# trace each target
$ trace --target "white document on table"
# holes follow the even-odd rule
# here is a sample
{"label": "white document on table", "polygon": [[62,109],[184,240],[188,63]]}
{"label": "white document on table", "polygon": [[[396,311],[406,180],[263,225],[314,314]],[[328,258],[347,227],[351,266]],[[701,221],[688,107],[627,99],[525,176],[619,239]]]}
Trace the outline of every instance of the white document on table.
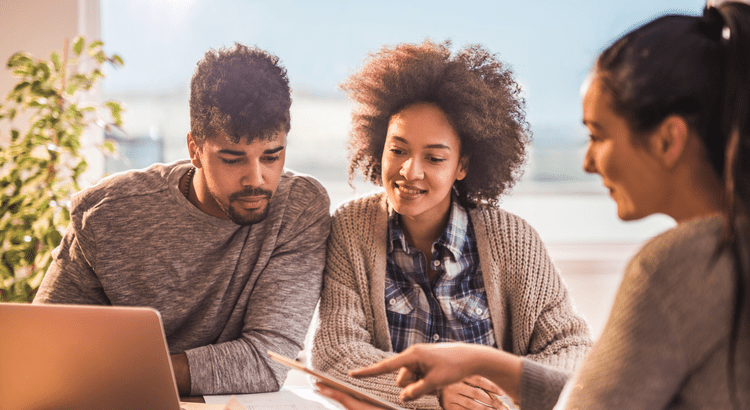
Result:
{"label": "white document on table", "polygon": [[342,406],[320,395],[313,388],[295,388],[291,389],[283,388],[279,392],[251,394],[229,395],[207,395],[203,397],[207,404],[225,404],[233,397],[247,410],[345,410]]}

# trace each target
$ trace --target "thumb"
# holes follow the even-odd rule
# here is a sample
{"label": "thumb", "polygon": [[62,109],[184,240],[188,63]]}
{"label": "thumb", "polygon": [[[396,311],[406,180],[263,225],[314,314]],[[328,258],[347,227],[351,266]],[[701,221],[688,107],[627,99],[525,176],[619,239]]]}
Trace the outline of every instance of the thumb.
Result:
{"label": "thumb", "polygon": [[421,379],[408,385],[401,391],[400,396],[401,400],[405,402],[415,400],[427,394],[435,392],[436,390],[432,384],[425,381],[425,379]]}

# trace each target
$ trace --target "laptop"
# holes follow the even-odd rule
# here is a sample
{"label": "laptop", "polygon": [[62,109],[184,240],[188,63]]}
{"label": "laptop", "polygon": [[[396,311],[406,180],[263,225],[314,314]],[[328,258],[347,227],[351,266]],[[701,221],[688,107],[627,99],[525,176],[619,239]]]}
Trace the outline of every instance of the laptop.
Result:
{"label": "laptop", "polygon": [[180,410],[180,403],[160,315],[156,310],[150,308],[65,305],[41,305],[0,303],[0,407],[21,410],[122,410],[153,409]]}

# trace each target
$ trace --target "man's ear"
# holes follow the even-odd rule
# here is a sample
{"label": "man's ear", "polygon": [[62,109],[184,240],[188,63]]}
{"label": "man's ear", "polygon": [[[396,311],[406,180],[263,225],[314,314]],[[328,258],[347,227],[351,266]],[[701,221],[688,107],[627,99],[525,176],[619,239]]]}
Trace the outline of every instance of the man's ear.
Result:
{"label": "man's ear", "polygon": [[676,115],[671,115],[663,120],[651,137],[650,146],[652,152],[663,166],[668,169],[672,169],[678,162],[685,152],[688,140],[690,136],[690,129],[686,121],[682,116]]}
{"label": "man's ear", "polygon": [[191,132],[187,132],[187,144],[191,161],[193,165],[197,168],[202,168],[202,165],[199,153],[199,149],[198,145],[193,136]]}

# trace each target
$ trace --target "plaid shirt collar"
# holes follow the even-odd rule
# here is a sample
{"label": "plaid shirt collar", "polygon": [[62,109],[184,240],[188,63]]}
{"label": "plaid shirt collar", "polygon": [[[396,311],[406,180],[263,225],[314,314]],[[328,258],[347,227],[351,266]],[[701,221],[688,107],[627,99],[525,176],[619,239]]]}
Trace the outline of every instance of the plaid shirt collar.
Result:
{"label": "plaid shirt collar", "polygon": [[[458,201],[455,193],[452,193],[451,200],[450,215],[444,231],[435,243],[437,249],[443,248],[448,250],[452,255],[454,260],[458,260],[467,238],[468,222],[468,214],[466,210]],[[388,211],[388,219],[390,238],[388,242],[387,251],[390,254],[396,246],[400,246],[404,253],[409,253],[409,246],[400,225],[400,216],[389,204]]]}

